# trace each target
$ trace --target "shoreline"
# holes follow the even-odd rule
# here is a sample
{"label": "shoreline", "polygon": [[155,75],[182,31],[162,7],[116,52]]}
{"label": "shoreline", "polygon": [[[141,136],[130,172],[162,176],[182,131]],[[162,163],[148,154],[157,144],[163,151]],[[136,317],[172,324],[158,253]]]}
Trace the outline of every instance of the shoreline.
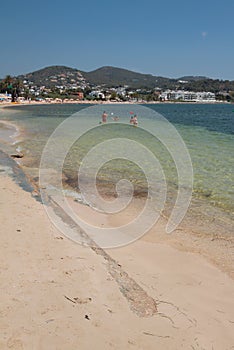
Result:
{"label": "shoreline", "polygon": [[[110,345],[114,349],[138,349],[161,350],[199,347],[209,349],[213,344],[220,349],[231,349],[233,342],[233,327],[234,317],[233,304],[234,282],[225,274],[204,259],[201,255],[182,250],[178,250],[164,242],[152,242],[142,239],[124,247],[102,251],[81,246],[64,237],[49,220],[41,203],[36,201],[31,194],[23,190],[1,171],[0,195],[5,204],[0,213],[0,218],[4,225],[0,230],[1,244],[0,261],[1,265],[0,280],[3,291],[0,305],[2,312],[0,324],[4,331],[0,335],[0,348],[29,349],[33,348],[44,349],[48,347],[64,350],[69,350],[78,346],[84,350],[92,348],[102,349]],[[106,224],[102,217],[100,224]]]}
{"label": "shoreline", "polygon": [[[192,227],[178,229],[171,235],[165,235],[165,224],[166,218],[162,217],[150,231],[135,242],[120,248],[106,249],[85,247],[70,240],[59,231],[49,219],[42,203],[38,199],[38,189],[23,190],[17,182],[19,174],[17,167],[22,170],[22,166],[16,165],[14,181],[9,167],[0,162],[0,194],[2,206],[0,213],[1,226],[0,233],[1,242],[0,253],[0,281],[3,291],[0,306],[2,311],[0,325],[3,330],[0,336],[0,349],[42,349],[53,348],[60,350],[70,350],[79,346],[82,350],[111,348],[116,349],[157,350],[189,348],[200,348],[211,349],[214,344],[219,349],[231,349],[234,340],[233,333],[234,314],[233,303],[234,288],[233,253],[233,242],[212,236],[204,237],[198,232],[193,232]],[[130,209],[113,216],[99,214],[91,208],[68,199],[72,208],[94,225],[101,227],[117,226],[132,219],[139,207],[138,203]]]}
{"label": "shoreline", "polygon": [[[18,125],[16,125],[16,124],[9,121],[0,119],[0,124],[2,124],[6,126],[9,130],[12,129],[14,129],[14,133],[9,136],[9,141],[13,140],[11,141],[13,142],[9,144],[14,145],[20,141],[16,139],[19,135],[20,137],[21,131]],[[1,131],[1,126],[0,128],[0,133]],[[1,139],[1,134],[0,137]]]}
{"label": "shoreline", "polygon": [[187,104],[192,105],[192,104],[197,105],[218,105],[222,104],[229,105],[234,105],[234,103],[232,102],[218,101],[201,101],[197,102],[193,101],[192,102],[186,101],[183,102],[179,101],[178,102],[174,101],[149,101],[151,102],[143,101],[139,101],[141,102],[135,101],[125,101],[127,102],[119,101],[96,101],[82,100],[61,102],[53,100],[54,101],[49,102],[43,101],[33,101],[17,102],[13,103],[11,102],[3,103],[5,102],[0,103],[0,109],[3,108],[22,106],[39,105],[54,105],[75,104],[88,104],[92,105],[101,104],[105,105],[114,104],[122,104],[139,105],[137,104],[144,105],[152,105],[157,104],[155,105],[174,104],[183,105]]}
{"label": "shoreline", "polygon": [[[203,233],[199,231],[199,227],[193,227],[186,222],[182,222],[177,230],[172,235],[167,235],[164,228],[164,234],[162,234],[162,226],[164,221],[164,227],[167,219],[163,214],[160,223],[160,234],[155,234],[157,227],[150,230],[142,239],[154,243],[162,243],[162,242],[182,250],[189,252],[195,252],[206,258],[221,270],[226,273],[232,278],[234,278],[234,262],[232,256],[232,250],[231,248],[234,242],[234,236],[218,234],[210,232]],[[12,139],[17,134],[18,138],[23,131],[15,124],[6,120],[0,120],[0,124],[4,124],[14,128],[16,132],[9,138]],[[74,207],[81,205],[85,208],[78,207],[82,212],[91,210],[90,216],[93,217],[92,215],[99,221],[96,217],[94,212],[92,213],[92,208],[85,205],[75,203]],[[36,191],[40,191],[38,185],[28,174],[27,177]],[[110,219],[106,218],[105,222],[108,222],[116,224],[116,219],[111,217]],[[15,160],[19,167],[24,171],[24,164],[21,164],[20,160]],[[132,213],[123,214],[125,221],[129,214],[131,218]],[[109,193],[106,197],[113,200],[113,196]],[[15,140],[11,145],[12,146],[16,145],[19,140]],[[140,196],[138,198],[142,203],[145,199]],[[16,148],[15,153],[20,153]],[[132,212],[136,211],[134,207]],[[69,196],[68,197],[70,202],[71,203]]]}
{"label": "shoreline", "polygon": [[[234,278],[234,271],[232,265],[234,266],[234,262],[230,259],[231,253],[226,254],[228,249],[234,242],[234,238],[229,234],[225,235],[221,233],[217,234],[207,229],[206,233],[199,231],[199,227],[192,227],[191,224],[184,220],[174,234],[170,237],[164,232],[163,236],[161,232],[159,236],[154,234],[158,229],[151,229],[145,236],[146,241],[157,242],[163,242],[183,250],[191,252],[196,252],[207,258],[211,262],[212,262],[222,271],[226,273],[231,277]],[[18,126],[18,125],[6,120],[0,120],[0,123],[9,126],[15,130],[14,134],[9,137],[10,141],[15,137],[19,137],[24,132]],[[39,191],[39,185],[33,179],[30,174],[26,175],[34,188]],[[110,193],[106,194],[106,185],[104,185],[105,191],[101,194],[108,199],[106,200],[112,200],[116,198]],[[20,168],[24,171],[24,159],[14,159]],[[162,222],[164,222],[164,226],[167,218],[163,212],[160,225],[162,231]],[[144,202],[146,193],[143,196],[139,195],[135,197],[139,201]],[[106,221],[116,224],[116,219],[112,217]],[[15,146],[19,140],[15,139],[14,142],[11,142],[11,146]],[[132,216],[132,213],[125,214],[121,213],[125,217],[124,221],[129,215]],[[198,237],[200,241],[204,240],[204,245],[197,242]],[[86,205],[83,204],[84,210],[90,211],[89,210]],[[68,186],[68,190],[73,191],[73,187]],[[21,153],[16,147],[15,153]],[[223,244],[221,249],[219,244],[220,240]],[[91,211],[90,215],[92,218],[92,208],[90,207]],[[133,207],[133,213],[137,209]],[[95,211],[93,211],[94,217],[96,217]],[[67,199],[70,201],[69,194]],[[210,242],[212,242],[212,247],[211,249]],[[176,239],[172,238],[176,236]]]}
{"label": "shoreline", "polygon": [[[161,216],[151,229],[138,239],[129,245],[131,245],[138,241],[153,244],[165,244],[180,251],[187,253],[194,253],[202,257],[215,266],[224,273],[234,280],[234,259],[233,257],[234,251],[233,247],[234,243],[234,237],[221,235],[219,236],[213,233],[203,233],[187,224],[181,223],[177,229],[170,234],[166,234],[166,226],[168,219],[163,213]],[[144,200],[141,198],[135,198],[135,204],[120,213],[111,215],[99,213],[93,208],[79,202],[68,196],[66,198],[71,209],[75,215],[92,225],[99,227],[117,227],[125,225],[133,220],[139,212],[139,208],[143,207]]]}

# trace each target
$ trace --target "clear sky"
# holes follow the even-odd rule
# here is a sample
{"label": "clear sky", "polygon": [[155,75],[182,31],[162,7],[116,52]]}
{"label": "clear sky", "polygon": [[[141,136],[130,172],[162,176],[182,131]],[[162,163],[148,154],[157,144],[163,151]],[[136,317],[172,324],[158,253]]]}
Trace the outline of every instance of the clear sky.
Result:
{"label": "clear sky", "polygon": [[103,66],[113,66],[150,74],[176,78],[186,75],[202,75],[214,78],[234,80],[234,0],[159,0],[70,0],[64,1],[42,0],[38,1],[32,0],[11,1],[3,0],[0,5],[0,21],[1,27],[0,40],[0,77],[10,74],[15,75],[34,71],[50,65],[64,65],[86,71],[91,71]]}

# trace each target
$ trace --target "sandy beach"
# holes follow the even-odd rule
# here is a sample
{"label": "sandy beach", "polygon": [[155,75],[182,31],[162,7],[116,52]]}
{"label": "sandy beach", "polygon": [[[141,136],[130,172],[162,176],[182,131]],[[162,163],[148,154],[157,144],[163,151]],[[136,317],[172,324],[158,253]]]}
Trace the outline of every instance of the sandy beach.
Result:
{"label": "sandy beach", "polygon": [[230,38],[234,37],[234,1],[151,1],[145,2],[117,1],[40,1],[11,1],[1,1],[0,119],[0,350],[234,350],[234,51]]}
{"label": "sandy beach", "polygon": [[210,104],[214,105],[215,104],[219,105],[225,103],[229,104],[227,102],[219,101],[205,101],[195,102],[191,101],[187,102],[175,101],[163,101],[165,102],[157,101],[150,101],[148,102],[144,100],[145,101],[125,101],[127,102],[119,101],[114,101],[108,100],[104,101],[96,100],[71,100],[67,99],[67,100],[60,102],[62,101],[54,99],[51,101],[46,101],[26,100],[22,102],[1,102],[0,104],[0,108],[20,106],[40,105],[67,104],[79,104],[96,105],[100,104],[101,105],[117,104],[131,104],[135,105],[140,104],[145,104],[143,105],[152,104],[184,104],[189,103],[190,105],[195,104]]}
{"label": "sandy beach", "polygon": [[[85,247],[68,239],[52,224],[41,202],[36,189],[32,187],[16,162],[12,159],[7,163],[0,158],[0,209],[1,230],[0,272],[1,294],[0,349],[50,350],[97,349],[153,349],[162,350],[197,349],[232,350],[234,342],[233,330],[234,320],[234,253],[232,236],[217,236],[211,233],[204,235],[198,227],[182,225],[170,235],[165,234],[166,219],[163,215],[156,225],[145,235],[135,242],[124,247],[104,250],[97,247]],[[68,201],[72,209],[82,218],[99,227],[115,227],[132,220],[141,204],[138,200],[128,209],[116,215],[99,214],[91,208],[76,202],[71,197]],[[1,141],[14,143],[20,135],[20,130],[11,122],[1,120],[4,130]]]}
{"label": "sandy beach", "polygon": [[[152,239],[152,231],[141,239],[125,247],[101,252],[90,248],[86,248],[67,239],[54,227],[47,216],[41,203],[17,185],[2,169],[0,187],[1,209],[1,274],[1,296],[0,349],[7,349],[113,349],[233,349],[234,338],[233,334],[234,314],[233,303],[234,283],[230,276],[199,254],[191,252],[183,239],[178,238],[178,233],[169,239],[163,233],[156,235],[157,239]],[[85,217],[89,214],[89,208],[75,204]],[[107,219],[103,217],[98,224],[107,225]]]}

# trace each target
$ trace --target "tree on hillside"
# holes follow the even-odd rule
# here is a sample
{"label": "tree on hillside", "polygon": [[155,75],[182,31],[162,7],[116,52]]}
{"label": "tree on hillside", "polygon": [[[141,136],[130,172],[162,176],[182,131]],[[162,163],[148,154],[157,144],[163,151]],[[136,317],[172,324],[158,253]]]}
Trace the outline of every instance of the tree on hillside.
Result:
{"label": "tree on hillside", "polygon": [[12,98],[12,102],[15,102],[18,97],[20,94],[23,87],[23,84],[21,80],[17,78],[14,78],[9,75],[8,75],[1,81],[0,88],[1,92],[11,94]]}
{"label": "tree on hillside", "polygon": [[10,92],[12,88],[12,84],[13,78],[9,75],[7,75],[1,82],[1,92],[5,93],[4,92],[10,93]]}

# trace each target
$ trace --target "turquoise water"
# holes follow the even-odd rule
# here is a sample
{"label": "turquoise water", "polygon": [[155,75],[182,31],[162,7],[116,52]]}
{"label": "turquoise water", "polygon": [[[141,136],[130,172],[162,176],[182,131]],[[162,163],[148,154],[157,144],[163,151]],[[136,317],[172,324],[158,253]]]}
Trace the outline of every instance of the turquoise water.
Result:
{"label": "turquoise water", "polygon": [[176,126],[187,146],[192,160],[194,173],[194,192],[200,197],[204,196],[210,199],[214,205],[222,207],[230,212],[234,212],[234,117],[234,109],[233,105],[161,105],[152,107],[162,114]]}
{"label": "turquoise water", "polygon": [[[177,130],[181,136],[189,152],[192,161],[194,177],[193,198],[189,215],[195,218],[202,217],[206,212],[206,219],[211,222],[218,217],[227,222],[231,231],[230,220],[234,210],[234,164],[233,160],[234,140],[234,106],[225,104],[220,105],[174,104],[149,104],[146,112],[142,112],[141,108],[136,105],[109,105],[101,106],[99,110],[92,113],[84,109],[88,105],[49,105],[17,107],[1,111],[0,118],[16,123],[23,131],[17,144],[11,147],[22,151],[26,156],[23,160],[24,169],[36,180],[42,152],[47,140],[59,124],[72,114],[81,111],[78,115],[80,125],[92,130],[88,132],[70,148],[64,163],[63,172],[65,176],[64,186],[77,188],[77,170],[87,152],[94,146],[111,138],[121,137],[130,139],[141,143],[156,155],[164,171],[168,187],[167,199],[170,205],[174,203],[177,187],[177,171],[172,157],[166,148],[157,140],[147,132],[141,129],[155,130],[161,127],[161,122],[155,117],[154,110],[164,116]],[[142,169],[129,160],[117,159],[108,162],[99,170],[97,179],[100,187],[103,191],[113,193],[115,183],[123,178],[128,178],[134,185],[137,194],[144,194],[147,188],[146,178]],[[139,128],[135,128],[129,125],[130,111],[137,113],[139,120]],[[108,123],[100,127],[101,113],[105,108],[109,114]],[[61,144],[66,144],[69,133],[64,132],[60,141]],[[120,124],[114,122],[111,118],[111,114],[120,116]],[[151,164],[147,164],[150,172]],[[122,151],[123,155],[125,151],[123,147]]]}

